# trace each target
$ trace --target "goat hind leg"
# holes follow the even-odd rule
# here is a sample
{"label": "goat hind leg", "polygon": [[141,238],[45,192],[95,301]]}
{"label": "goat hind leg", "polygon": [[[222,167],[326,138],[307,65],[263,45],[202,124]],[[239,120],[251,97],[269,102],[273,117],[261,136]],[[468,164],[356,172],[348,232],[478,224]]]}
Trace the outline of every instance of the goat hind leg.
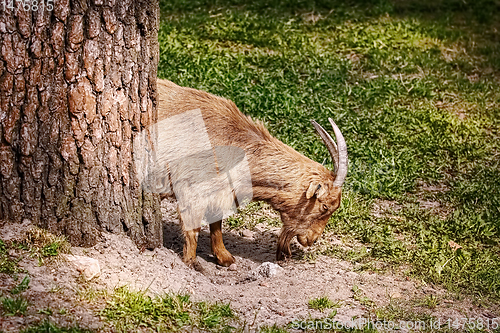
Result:
{"label": "goat hind leg", "polygon": [[198,237],[201,228],[195,228],[197,229],[184,230],[184,236],[183,261],[185,264],[198,270],[199,264],[196,257],[196,253]]}
{"label": "goat hind leg", "polygon": [[217,263],[222,266],[229,266],[236,261],[231,254],[225,247],[223,243],[222,232],[222,221],[216,221],[218,222],[211,223],[210,226],[211,250],[217,259]]}

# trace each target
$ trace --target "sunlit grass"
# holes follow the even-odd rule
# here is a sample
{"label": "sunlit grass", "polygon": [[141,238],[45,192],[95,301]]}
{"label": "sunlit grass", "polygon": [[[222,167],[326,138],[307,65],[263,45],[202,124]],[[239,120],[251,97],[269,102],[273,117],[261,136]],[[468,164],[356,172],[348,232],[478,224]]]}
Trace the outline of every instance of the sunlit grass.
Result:
{"label": "sunlit grass", "polygon": [[0,302],[2,306],[2,311],[4,316],[21,316],[25,314],[27,310],[29,303],[24,297],[20,296],[14,297],[0,297]]}
{"label": "sunlit grass", "polygon": [[21,333],[40,333],[44,332],[59,333],[92,333],[95,331],[81,328],[77,325],[78,326],[66,327],[62,327],[48,320],[42,322],[22,330]]}
{"label": "sunlit grass", "polygon": [[235,315],[228,304],[211,304],[204,302],[196,303],[191,301],[189,295],[165,295],[161,297],[151,297],[142,292],[138,292],[132,291],[125,287],[117,288],[106,306],[101,312],[102,317],[113,324],[114,328],[120,332],[126,332],[135,331],[139,328],[145,328],[149,331],[177,331],[185,327],[196,328],[205,331],[221,332],[230,330],[231,326],[229,325],[232,319],[235,319]]}
{"label": "sunlit grass", "polygon": [[[440,283],[449,288],[498,297],[500,293],[500,264],[498,247],[500,232],[500,155],[498,151],[500,120],[500,37],[493,14],[496,4],[486,1],[466,5],[460,1],[326,1],[256,1],[249,4],[239,1],[206,1],[192,2],[162,2],[162,18],[159,38],[160,48],[159,76],[183,85],[205,90],[232,99],[243,112],[264,121],[272,134],[302,153],[331,167],[328,153],[308,121],[314,119],[326,126],[328,117],[332,117],[343,132],[348,144],[350,163],[341,209],[333,215],[326,231],[351,237],[370,250],[358,259],[366,262],[368,256],[395,265],[410,264],[409,273],[429,282]],[[389,216],[373,215],[372,210],[374,200],[388,200],[403,207]],[[447,209],[447,214],[421,206],[421,200],[430,200]],[[242,227],[247,222],[238,218],[231,220],[232,227]],[[429,185],[444,189],[433,193],[424,188]],[[460,245],[459,249],[450,247],[450,241]]]}
{"label": "sunlit grass", "polygon": [[323,311],[327,309],[331,309],[333,308],[340,307],[340,301],[334,302],[330,300],[327,296],[322,296],[322,297],[311,299],[309,300],[308,305],[310,309],[314,309],[318,310]]}

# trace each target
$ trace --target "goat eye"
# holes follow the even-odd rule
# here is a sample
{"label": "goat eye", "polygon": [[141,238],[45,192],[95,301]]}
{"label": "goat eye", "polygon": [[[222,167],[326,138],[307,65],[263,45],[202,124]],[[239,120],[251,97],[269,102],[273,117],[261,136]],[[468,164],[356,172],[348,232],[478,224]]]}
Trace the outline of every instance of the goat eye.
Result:
{"label": "goat eye", "polygon": [[322,207],[324,211],[327,211],[328,210],[328,206],[325,204],[323,204]]}

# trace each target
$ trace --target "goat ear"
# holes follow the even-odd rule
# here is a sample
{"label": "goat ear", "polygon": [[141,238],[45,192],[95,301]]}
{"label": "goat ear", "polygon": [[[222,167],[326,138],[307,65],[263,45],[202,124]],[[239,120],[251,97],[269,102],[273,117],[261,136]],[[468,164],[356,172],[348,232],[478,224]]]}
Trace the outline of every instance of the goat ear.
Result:
{"label": "goat ear", "polygon": [[311,198],[318,193],[318,192],[321,188],[321,184],[319,184],[311,182],[306,192],[306,199],[310,199]]}

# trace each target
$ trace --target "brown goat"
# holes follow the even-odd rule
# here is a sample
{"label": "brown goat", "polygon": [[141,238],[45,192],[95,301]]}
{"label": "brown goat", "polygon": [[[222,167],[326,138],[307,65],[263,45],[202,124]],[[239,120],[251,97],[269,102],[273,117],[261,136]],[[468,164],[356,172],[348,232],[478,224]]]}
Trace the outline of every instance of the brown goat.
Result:
{"label": "brown goat", "polygon": [[[242,150],[248,163],[251,180],[252,200],[261,200],[267,202],[280,213],[283,225],[278,241],[277,261],[291,255],[290,243],[295,235],[302,246],[310,246],[320,236],[333,212],[339,207],[341,200],[341,187],[347,174],[347,149],[344,139],[337,126],[329,119],[332,126],[338,143],[338,147],[327,132],[315,122],[311,121],[327,146],[335,162],[335,172],[330,171],[320,164],[302,155],[272,136],[261,122],[252,120],[241,113],[232,101],[198,90],[179,86],[169,81],[158,79],[159,104],[158,109],[158,122],[166,121],[170,118],[194,110],[200,110],[208,138],[212,147],[230,146],[237,147]],[[211,249],[219,265],[228,266],[236,260],[227,250],[222,241],[221,218],[210,224]],[[185,245],[184,243],[183,261],[189,265],[196,264],[196,256],[197,240],[200,229],[198,225],[192,229],[184,227]]]}

